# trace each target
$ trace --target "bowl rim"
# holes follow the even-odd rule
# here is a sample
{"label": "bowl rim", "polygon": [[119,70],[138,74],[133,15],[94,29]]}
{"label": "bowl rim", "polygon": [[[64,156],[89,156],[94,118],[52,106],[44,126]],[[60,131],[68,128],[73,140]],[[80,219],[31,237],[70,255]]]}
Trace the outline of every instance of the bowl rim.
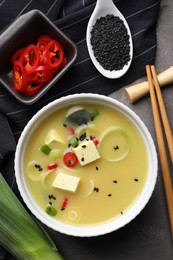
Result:
{"label": "bowl rim", "polygon": [[[123,227],[131,221],[141,212],[148,202],[154,190],[157,178],[158,162],[155,145],[147,127],[135,112],[121,102],[114,99],[113,98],[98,94],[86,93],[82,93],[80,94],[74,94],[62,97],[48,104],[38,111],[31,119],[25,127],[19,139],[16,150],[14,165],[17,185],[21,196],[27,207],[29,208],[33,215],[43,223],[52,229],[68,235],[83,237],[89,237],[101,235],[109,233]],[[44,119],[55,111],[70,104],[81,103],[84,102],[106,105],[119,111],[127,117],[135,126],[141,135],[146,146],[149,164],[148,176],[143,191],[137,199],[129,208],[126,213],[121,216],[121,218],[113,218],[107,221],[97,224],[82,226],[77,226],[64,223],[51,217],[43,211],[34,200],[29,192],[25,179],[24,174],[22,174],[23,168],[23,162],[24,152],[27,142],[35,129],[41,122]]]}

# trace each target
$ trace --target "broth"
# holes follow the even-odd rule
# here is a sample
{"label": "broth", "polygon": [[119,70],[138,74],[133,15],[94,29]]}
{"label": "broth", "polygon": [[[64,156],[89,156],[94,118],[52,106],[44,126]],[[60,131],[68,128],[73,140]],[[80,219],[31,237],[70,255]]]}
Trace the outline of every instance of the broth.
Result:
{"label": "broth", "polygon": [[[24,158],[24,172],[29,189],[34,199],[44,211],[63,222],[75,225],[95,225],[113,218],[121,217],[136,200],[142,191],[146,180],[148,168],[148,162],[146,148],[142,139],[135,126],[121,113],[113,109],[101,105],[89,104],[80,104],[72,108],[68,106],[52,114],[38,126],[30,138],[26,150]],[[75,154],[75,160],[77,156],[77,162],[71,158],[68,158],[65,165],[64,156],[66,154],[71,155],[71,153]],[[61,174],[65,174],[65,182],[67,186],[64,190],[64,183],[56,178]],[[86,156],[86,148],[90,150]],[[85,151],[80,159],[81,151]],[[74,113],[79,117],[73,118]],[[81,117],[85,121],[80,122]],[[89,159],[94,160],[87,163]],[[90,116],[87,123],[88,115]],[[71,176],[76,178],[70,179]]]}

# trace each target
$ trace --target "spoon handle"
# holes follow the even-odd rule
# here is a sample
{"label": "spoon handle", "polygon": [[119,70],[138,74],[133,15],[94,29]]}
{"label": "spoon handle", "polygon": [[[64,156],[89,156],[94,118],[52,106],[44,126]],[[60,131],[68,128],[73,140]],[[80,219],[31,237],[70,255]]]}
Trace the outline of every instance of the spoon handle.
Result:
{"label": "spoon handle", "polygon": [[109,8],[109,11],[111,6],[114,8],[116,8],[116,7],[113,2],[113,0],[105,0],[107,1],[103,0],[97,0],[96,5],[96,7],[94,8],[107,9]]}

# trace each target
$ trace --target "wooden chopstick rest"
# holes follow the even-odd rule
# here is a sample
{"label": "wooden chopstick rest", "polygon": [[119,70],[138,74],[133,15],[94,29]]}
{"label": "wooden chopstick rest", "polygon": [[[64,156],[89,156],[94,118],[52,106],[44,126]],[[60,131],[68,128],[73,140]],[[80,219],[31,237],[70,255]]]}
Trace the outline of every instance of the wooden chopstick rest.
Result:
{"label": "wooden chopstick rest", "polygon": [[[134,103],[144,96],[149,93],[149,89],[148,82],[146,81],[143,82],[138,84],[125,88],[125,90],[129,98],[131,103]],[[158,75],[158,80],[161,87],[163,87],[173,83],[173,66],[172,66]]]}
{"label": "wooden chopstick rest", "polygon": [[148,81],[150,96],[152,108],[156,134],[160,161],[161,165],[163,180],[166,198],[167,205],[169,218],[171,230],[172,237],[173,239],[173,190],[171,177],[170,173],[168,160],[163,135],[161,123],[158,106],[153,83],[153,80],[150,67],[151,66],[147,65],[146,70]]}

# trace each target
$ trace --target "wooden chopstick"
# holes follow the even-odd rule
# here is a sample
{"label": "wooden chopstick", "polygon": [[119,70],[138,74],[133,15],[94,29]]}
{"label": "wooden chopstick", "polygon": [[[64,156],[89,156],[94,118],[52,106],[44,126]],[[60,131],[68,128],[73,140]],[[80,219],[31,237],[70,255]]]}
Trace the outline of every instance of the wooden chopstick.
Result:
{"label": "wooden chopstick", "polygon": [[153,80],[155,85],[154,77],[152,79],[151,68],[149,65],[146,65],[146,70],[148,81],[150,96],[152,108],[156,134],[158,150],[159,151],[159,155],[161,166],[162,173],[164,186],[166,199],[170,224],[172,237],[173,240],[173,190],[171,177],[169,167],[168,159],[166,151],[162,129],[161,123],[158,106],[154,87],[153,82]]}
{"label": "wooden chopstick", "polygon": [[155,68],[156,67],[152,65],[151,68],[152,75],[154,83],[154,85],[156,93],[159,106],[162,119],[163,124],[166,137],[169,150],[171,161],[173,166],[173,137],[171,129],[168,118],[166,110],[163,99],[161,91],[159,82],[157,76]]}

